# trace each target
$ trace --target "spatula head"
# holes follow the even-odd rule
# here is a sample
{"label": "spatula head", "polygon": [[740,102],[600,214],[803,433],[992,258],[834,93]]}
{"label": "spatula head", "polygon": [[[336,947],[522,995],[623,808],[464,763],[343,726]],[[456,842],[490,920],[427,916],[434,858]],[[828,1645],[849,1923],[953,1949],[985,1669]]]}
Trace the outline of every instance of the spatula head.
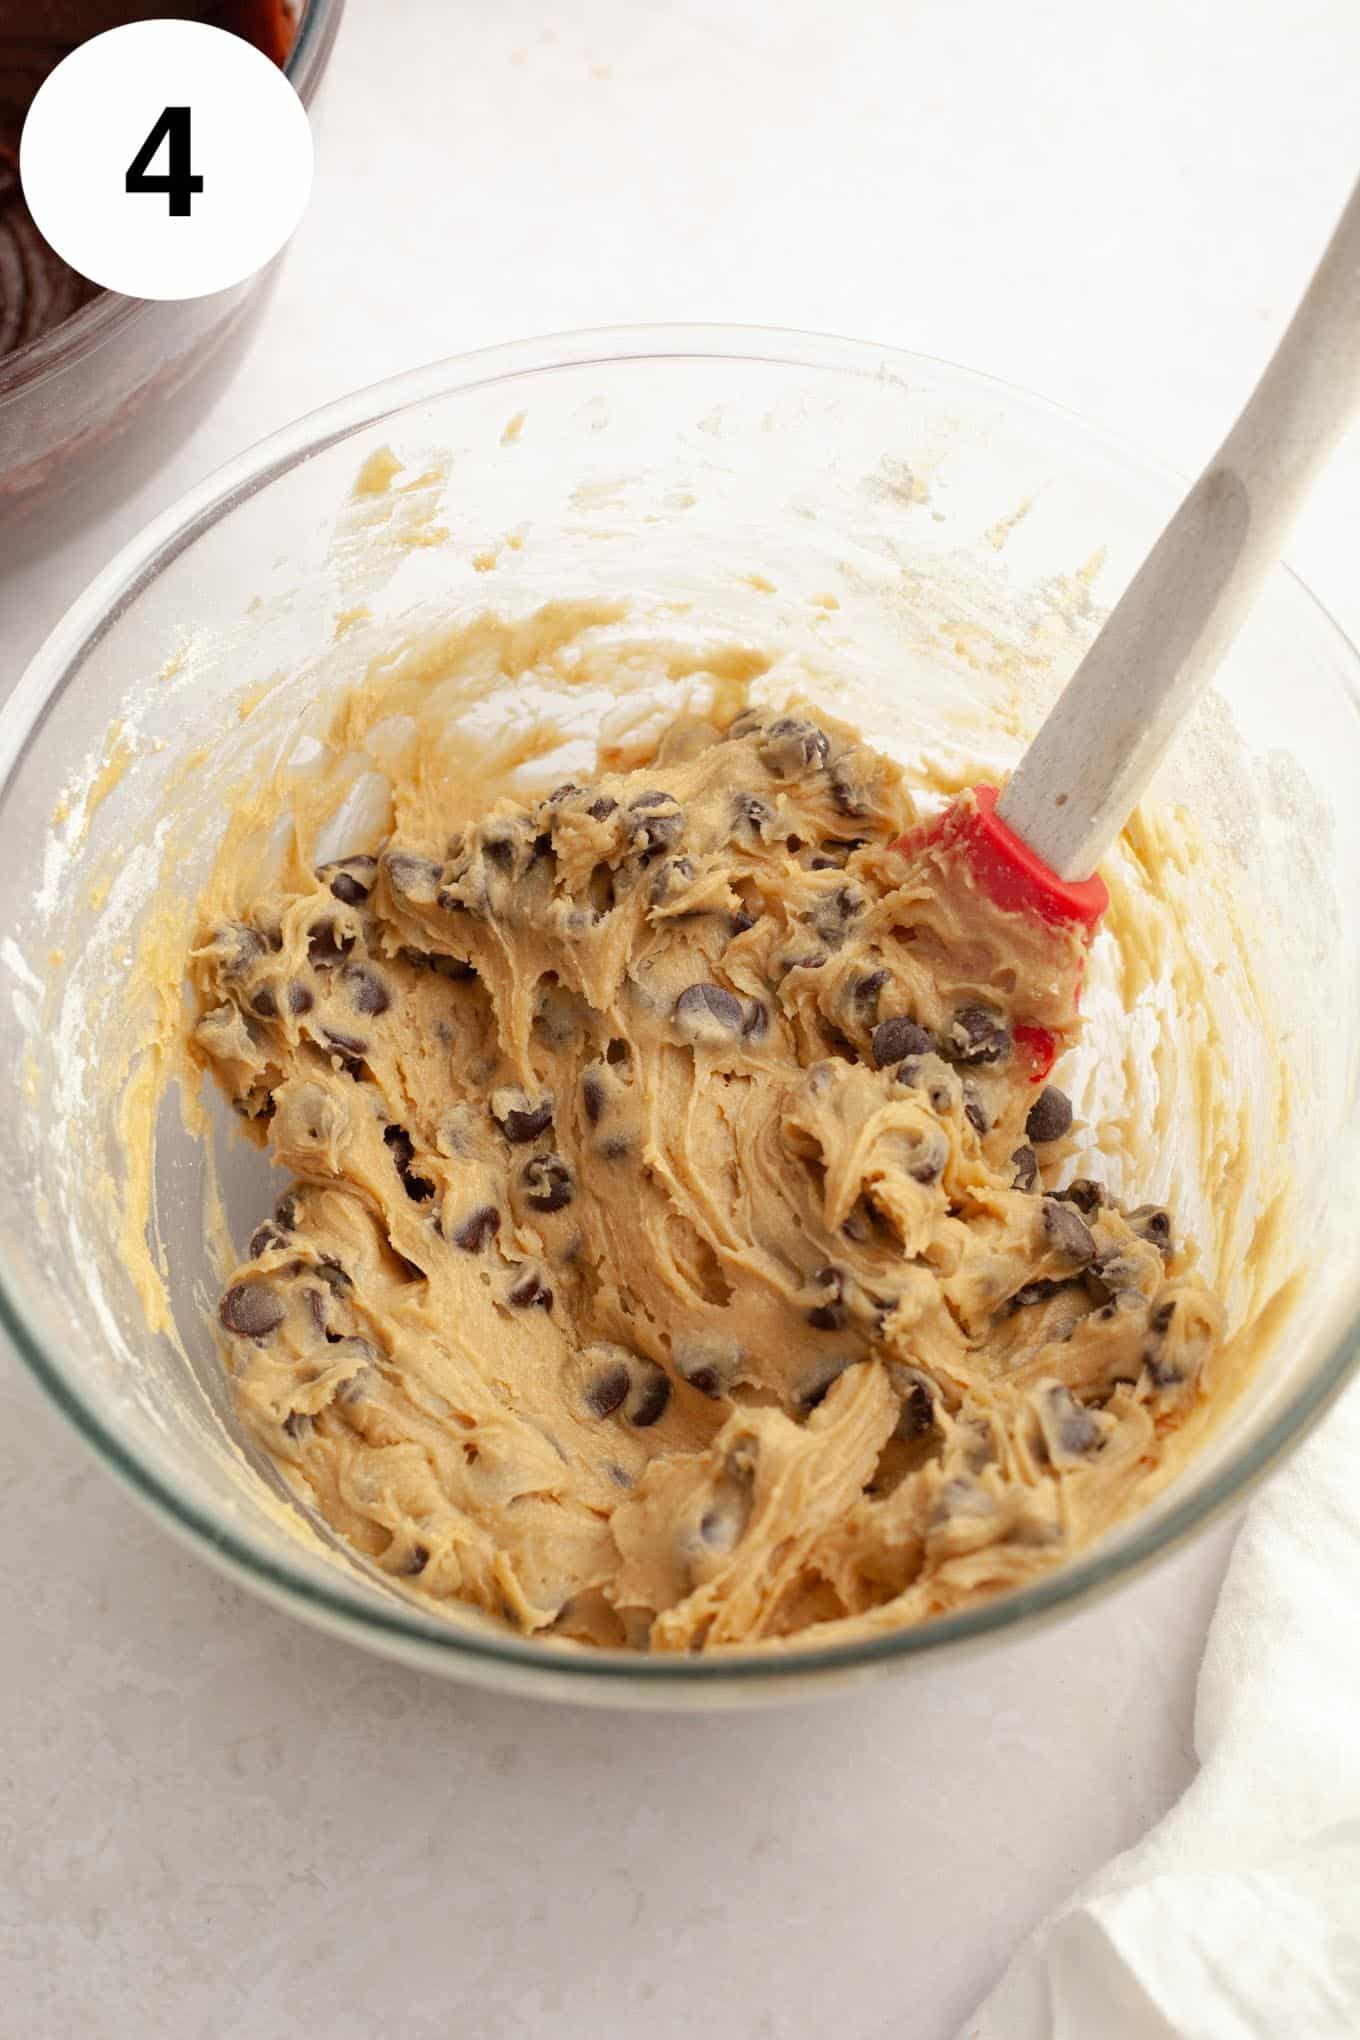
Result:
{"label": "spatula head", "polygon": [[980,887],[1004,911],[1034,913],[1050,923],[1079,923],[1091,934],[1110,905],[1107,887],[1098,875],[1077,882],[1063,881],[997,815],[998,789],[982,783],[953,803],[931,827],[931,839],[957,848],[965,855]]}
{"label": "spatula head", "polygon": [[[930,883],[949,886],[966,926],[969,894],[1003,916],[1023,916],[1030,924],[1029,938],[1021,943],[1036,971],[1033,988],[1047,993],[1037,1001],[1044,1017],[1015,1015],[1011,1026],[1016,1049],[1028,1058],[1033,1082],[1043,1082],[1076,1023],[1087,948],[1110,899],[1098,875],[1076,883],[1061,880],[997,814],[998,790],[984,783],[962,794],[937,817],[908,833],[896,846],[907,858],[926,859],[934,875]],[[1050,1023],[1055,985],[1065,991],[1067,1008],[1054,1026]],[[1040,933],[1051,930],[1051,942]]]}

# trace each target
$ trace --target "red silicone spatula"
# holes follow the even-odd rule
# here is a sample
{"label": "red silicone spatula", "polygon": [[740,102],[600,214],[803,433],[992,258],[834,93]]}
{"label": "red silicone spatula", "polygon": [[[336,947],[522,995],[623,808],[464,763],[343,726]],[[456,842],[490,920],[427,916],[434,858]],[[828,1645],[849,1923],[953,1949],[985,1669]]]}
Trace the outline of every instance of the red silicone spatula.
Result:
{"label": "red silicone spatula", "polygon": [[931,842],[958,848],[978,886],[999,906],[1094,931],[1109,901],[1095,867],[1118,835],[1179,725],[1214,673],[1280,552],[1308,489],[1360,405],[1360,190],[1357,186],[1292,321],[1239,419],[1142,564],[1038,733],[1002,794],[982,785],[948,809],[930,831]]}

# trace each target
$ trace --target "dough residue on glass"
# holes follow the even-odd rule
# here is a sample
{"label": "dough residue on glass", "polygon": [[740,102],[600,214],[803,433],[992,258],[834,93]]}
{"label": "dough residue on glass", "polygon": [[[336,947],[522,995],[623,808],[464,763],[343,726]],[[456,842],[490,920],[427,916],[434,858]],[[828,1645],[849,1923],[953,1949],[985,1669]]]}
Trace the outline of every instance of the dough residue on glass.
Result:
{"label": "dough residue on glass", "polygon": [[1204,1397],[1224,1318],[1166,1212],[1070,1175],[1078,1128],[1046,1065],[1076,1039],[1079,941],[991,907],[926,836],[900,769],[815,710],[724,709],[673,721],[649,748],[531,798],[487,787],[481,810],[442,824],[437,788],[394,786],[391,829],[365,851],[314,866],[301,831],[268,884],[226,851],[203,904],[192,960],[191,1052],[294,1181],[227,1282],[219,1310],[239,1409],[259,1442],[342,1537],[411,1592],[582,1642],[678,1652],[912,1624],[1019,1584],[1078,1550],[1146,1499]]}

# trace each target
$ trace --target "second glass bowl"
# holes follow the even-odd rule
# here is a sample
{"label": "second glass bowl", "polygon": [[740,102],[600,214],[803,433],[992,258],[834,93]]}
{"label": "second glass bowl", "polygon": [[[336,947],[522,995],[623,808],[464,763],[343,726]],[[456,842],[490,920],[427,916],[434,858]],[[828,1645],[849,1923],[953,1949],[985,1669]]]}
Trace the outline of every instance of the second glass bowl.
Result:
{"label": "second glass bowl", "polygon": [[[254,313],[260,309],[281,255],[264,270],[225,291],[194,300],[146,302],[103,290],[54,329],[0,360],[0,544],[34,546],[34,513],[42,513],[42,537],[64,535],[74,516],[87,517],[152,469],[201,415],[207,396],[221,388],[238,364]],[[295,37],[284,68],[304,104],[312,112],[340,25],[345,0],[302,0]]]}
{"label": "second glass bowl", "polygon": [[[1355,1091],[1360,991],[1353,899],[1360,874],[1360,660],[1297,580],[1278,574],[1205,706],[1149,797],[1149,812],[1193,816],[1205,881],[1183,898],[1230,1059],[1232,1124],[1205,1121],[1189,1068],[1205,1023],[1170,983],[1168,958],[1146,957],[1129,1121],[1162,1111],[1166,1142],[1142,1160],[1141,1195],[1168,1194],[1200,1237],[1249,1243],[1210,1267],[1240,1318],[1261,1304],[1268,1256],[1294,1280],[1275,1298],[1268,1360],[1152,1508],[1023,1592],[865,1643],[672,1659],[554,1647],[441,1616],[389,1590],[306,1526],[237,1441],[210,1322],[214,1279],[203,1247],[204,1152],[166,1112],[157,1133],[155,1247],[169,1276],[173,1323],[153,1333],[129,1277],[115,1194],[129,1172],[117,1091],[107,1080],[136,1035],[123,993],[132,948],[153,906],[191,901],[216,849],[226,786],[267,764],[284,735],[400,638],[485,607],[517,614],[563,596],[622,602],[648,631],[780,646],[786,674],[836,672],[836,702],[895,754],[1005,770],[1177,499],[1177,485],[1072,417],[987,379],[916,356],[796,334],[682,327],[536,341],[441,364],[347,399],[267,441],[186,499],[118,558],[77,603],[36,659],[0,722],[0,833],[9,877],[0,924],[8,1138],[0,1165],[0,1318],[38,1380],[104,1460],[202,1553],[312,1622],[446,1674],[555,1697],[674,1707],[766,1699],[868,1676],[1030,1624],[1114,1583],[1205,1520],[1302,1431],[1355,1364],[1360,1306],[1360,1239],[1341,1220],[1360,1167]],[[233,1160],[223,1188],[242,1237],[266,1195],[254,1153]],[[1295,1108],[1283,1129],[1272,1102],[1275,1054],[1288,1054]],[[350,494],[374,456],[389,486]],[[1092,1000],[1093,1050],[1115,1020]]]}

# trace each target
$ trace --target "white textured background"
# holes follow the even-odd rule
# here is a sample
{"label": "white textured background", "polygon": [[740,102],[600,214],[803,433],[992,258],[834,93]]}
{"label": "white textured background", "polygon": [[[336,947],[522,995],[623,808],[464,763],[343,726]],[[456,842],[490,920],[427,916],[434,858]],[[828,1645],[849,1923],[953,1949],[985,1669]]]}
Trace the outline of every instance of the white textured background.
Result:
{"label": "white textured background", "polygon": [[[547,2035],[946,2040],[996,1974],[1018,1936],[1085,1871],[1146,1828],[1191,1776],[1193,1676],[1227,1546],[1222,1527],[1152,1576],[1035,1640],[809,1710],[700,1720],[590,1715],[460,1693],[323,1640],[229,1587],[163,1536],[94,1466],[12,1363],[0,1387],[0,2040],[453,2040]],[[317,192],[243,374],[152,486],[41,562],[0,574],[0,680],[6,688],[61,609],[116,545],[211,466],[303,409],[432,356],[553,328],[644,319],[737,320],[831,329],[953,357],[1069,403],[1186,469],[1210,451],[1279,332],[1354,174],[1360,11],[1348,0],[843,0],[498,0],[351,0],[326,95]],[[1344,624],[1360,635],[1360,444],[1351,441],[1308,514],[1293,556]]]}

